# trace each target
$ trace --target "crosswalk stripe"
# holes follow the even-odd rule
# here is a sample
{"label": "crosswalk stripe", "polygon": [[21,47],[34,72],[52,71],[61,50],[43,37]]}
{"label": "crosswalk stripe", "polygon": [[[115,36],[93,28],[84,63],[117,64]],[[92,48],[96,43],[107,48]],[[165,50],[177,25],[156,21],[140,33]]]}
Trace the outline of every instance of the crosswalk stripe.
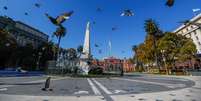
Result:
{"label": "crosswalk stripe", "polygon": [[93,91],[95,95],[101,95],[100,91],[99,91],[93,83],[88,77],[87,80]]}
{"label": "crosswalk stripe", "polygon": [[153,82],[141,80],[137,80],[122,78],[113,78],[111,79],[122,80],[130,81],[142,83],[153,84],[158,85],[165,86],[169,88],[174,88],[181,87],[185,87],[185,85],[183,84],[171,84],[163,83]]}
{"label": "crosswalk stripe", "polygon": [[93,78],[92,80],[103,90],[106,94],[112,94],[112,92],[111,92],[105,87],[100,83]]}

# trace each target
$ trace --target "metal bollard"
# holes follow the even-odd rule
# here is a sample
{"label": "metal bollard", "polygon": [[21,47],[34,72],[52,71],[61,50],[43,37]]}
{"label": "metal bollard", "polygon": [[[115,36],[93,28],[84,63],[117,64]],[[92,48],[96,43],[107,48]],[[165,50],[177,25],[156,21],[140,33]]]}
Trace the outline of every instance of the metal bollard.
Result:
{"label": "metal bollard", "polygon": [[50,89],[50,83],[51,77],[48,77],[47,80],[46,78],[45,87],[41,89],[44,91],[48,91],[46,90],[52,91],[52,89]]}

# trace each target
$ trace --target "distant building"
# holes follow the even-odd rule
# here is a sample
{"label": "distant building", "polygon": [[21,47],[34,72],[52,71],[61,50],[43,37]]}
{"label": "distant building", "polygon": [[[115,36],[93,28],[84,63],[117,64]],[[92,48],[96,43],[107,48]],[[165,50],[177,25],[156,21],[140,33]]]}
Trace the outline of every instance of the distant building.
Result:
{"label": "distant building", "polygon": [[[196,46],[197,50],[197,53],[200,54],[201,54],[201,28],[196,25],[193,24],[185,25],[184,24],[182,25],[178,28],[175,30],[174,29],[174,33],[183,35],[187,37],[187,38],[191,38]],[[191,19],[190,18],[190,22],[200,24],[200,27],[201,25],[201,14],[200,14],[196,16]]]}
{"label": "distant building", "polygon": [[197,70],[201,69],[201,61],[199,60],[187,60],[189,61],[182,62],[176,61],[175,65],[175,69],[184,69],[193,70]]}
{"label": "distant building", "polygon": [[135,67],[135,63],[134,65],[130,60],[126,59],[124,59],[123,63],[123,67],[125,72],[129,72],[136,71]]}
{"label": "distant building", "polygon": [[135,65],[128,60],[126,59],[120,59],[113,57],[107,57],[102,60],[93,60],[93,64],[98,66],[102,68],[103,68],[104,71],[117,71],[121,68],[123,67],[124,72],[130,72],[135,71]]}
{"label": "distant building", "polygon": [[40,31],[30,26],[19,21],[15,21],[12,19],[8,17],[4,16],[0,16],[0,29],[5,29],[7,30],[16,38],[18,45],[23,46],[25,46],[27,44],[32,44],[34,48],[36,48],[40,46],[42,44],[48,42],[48,35],[47,35]]}
{"label": "distant building", "polygon": [[104,59],[105,66],[104,64],[105,70],[110,71],[117,71],[121,68],[123,67],[123,60],[113,57],[108,57]]}

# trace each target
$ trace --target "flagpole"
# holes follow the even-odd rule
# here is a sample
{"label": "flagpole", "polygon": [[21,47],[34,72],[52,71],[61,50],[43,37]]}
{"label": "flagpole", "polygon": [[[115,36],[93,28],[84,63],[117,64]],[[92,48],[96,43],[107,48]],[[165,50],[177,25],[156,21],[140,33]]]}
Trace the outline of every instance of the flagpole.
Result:
{"label": "flagpole", "polygon": [[108,44],[109,46],[109,57],[111,57],[112,45],[110,39]]}

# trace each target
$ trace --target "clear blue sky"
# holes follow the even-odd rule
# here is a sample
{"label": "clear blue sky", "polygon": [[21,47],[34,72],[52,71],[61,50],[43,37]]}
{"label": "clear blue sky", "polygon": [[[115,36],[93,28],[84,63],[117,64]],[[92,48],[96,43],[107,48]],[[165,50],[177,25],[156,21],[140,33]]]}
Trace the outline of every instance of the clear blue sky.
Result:
{"label": "clear blue sky", "polygon": [[[132,57],[133,54],[131,50],[132,45],[140,44],[144,39],[146,34],[144,31],[144,20],[151,18],[155,19],[160,26],[161,29],[165,31],[171,31],[179,26],[179,21],[185,20],[193,17],[192,8],[201,8],[201,0],[176,0],[175,4],[171,9],[164,5],[167,0],[0,0],[0,15],[6,15],[12,18],[26,23],[38,29],[47,34],[51,37],[51,35],[55,30],[56,27],[48,21],[44,14],[46,12],[53,16],[56,16],[66,11],[74,10],[75,12],[70,20],[69,20],[63,24],[67,28],[68,32],[65,38],[63,38],[61,43],[62,47],[67,48],[75,48],[79,45],[83,44],[86,25],[87,21],[94,21],[97,23],[91,25],[91,37],[92,53],[95,57],[100,58],[108,56],[108,41],[111,40],[112,44],[112,55],[120,58],[127,57]],[[120,17],[120,13],[125,9],[132,9],[135,14],[133,17]],[[37,8],[33,5],[36,3],[41,3],[41,8]],[[118,30],[114,31],[110,30],[113,26],[117,26]],[[95,10],[99,7],[103,9],[102,13]],[[94,45],[95,43],[100,44],[100,48],[95,48]],[[101,54],[98,53],[98,49],[102,49],[103,53]],[[8,7],[7,11],[3,10],[4,5]],[[24,12],[28,12],[30,14],[28,16],[24,15]],[[123,50],[126,53],[122,53]],[[56,42],[56,39],[53,40]]]}

